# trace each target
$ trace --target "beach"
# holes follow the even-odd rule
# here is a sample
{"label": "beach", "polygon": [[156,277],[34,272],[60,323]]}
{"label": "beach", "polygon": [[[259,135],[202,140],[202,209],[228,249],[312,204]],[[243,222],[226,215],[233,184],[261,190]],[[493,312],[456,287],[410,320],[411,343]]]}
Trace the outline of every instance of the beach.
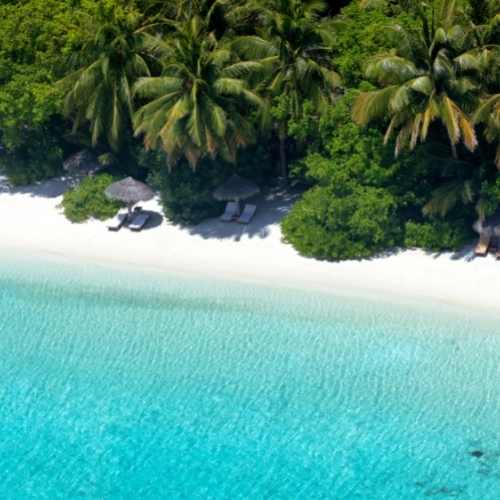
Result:
{"label": "beach", "polygon": [[104,222],[94,220],[80,224],[71,223],[64,216],[59,206],[68,183],[63,180],[55,180],[35,186],[19,189],[9,188],[4,181],[0,190],[0,211],[5,215],[2,222],[0,251],[12,255],[36,256],[68,260],[97,262],[104,265],[125,267],[137,270],[145,269],[212,278],[222,278],[230,280],[346,294],[393,297],[402,300],[429,300],[443,304],[464,306],[496,313],[500,296],[500,263],[491,255],[485,258],[475,258],[471,248],[459,254],[431,254],[418,250],[403,251],[369,260],[330,263],[302,257],[289,245],[282,242],[279,221],[289,210],[294,198],[279,191],[271,191],[257,200],[259,210],[254,220],[247,226],[210,220],[191,228],[175,226],[161,216],[161,208],[157,199],[141,205],[154,214],[150,226],[138,234],[123,227],[119,232],[108,231]]}

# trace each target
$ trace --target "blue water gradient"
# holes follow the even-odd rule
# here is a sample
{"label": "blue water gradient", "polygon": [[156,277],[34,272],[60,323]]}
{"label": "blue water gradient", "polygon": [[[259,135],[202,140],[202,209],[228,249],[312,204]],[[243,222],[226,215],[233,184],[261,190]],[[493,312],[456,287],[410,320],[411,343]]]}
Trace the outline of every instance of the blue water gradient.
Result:
{"label": "blue water gradient", "polygon": [[4,259],[0,266],[0,499],[92,498],[99,499],[402,499],[449,498],[500,500],[500,330],[497,320],[460,308],[455,310],[438,305],[399,304],[349,297],[184,278],[43,261]]}

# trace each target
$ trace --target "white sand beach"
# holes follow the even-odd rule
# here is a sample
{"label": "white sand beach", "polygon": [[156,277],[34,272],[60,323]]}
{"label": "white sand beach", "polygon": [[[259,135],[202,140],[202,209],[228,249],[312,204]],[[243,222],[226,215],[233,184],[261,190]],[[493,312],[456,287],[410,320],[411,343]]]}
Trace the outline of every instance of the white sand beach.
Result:
{"label": "white sand beach", "polygon": [[491,255],[485,258],[474,258],[470,249],[459,255],[446,254],[430,255],[422,251],[405,251],[371,260],[334,263],[322,262],[302,257],[289,245],[282,243],[279,220],[289,209],[293,200],[288,196],[274,191],[258,199],[259,210],[254,220],[247,226],[210,220],[191,228],[182,228],[171,224],[163,219],[157,200],[143,204],[143,208],[155,212],[150,226],[138,234],[123,227],[118,233],[108,231],[102,221],[92,221],[81,224],[70,224],[58,207],[67,184],[60,179],[29,188],[12,189],[0,181],[0,211],[3,215],[0,235],[0,251],[15,254],[35,255],[97,261],[105,265],[131,266],[137,269],[152,269],[210,277],[215,277],[273,285],[307,288],[350,294],[354,293],[375,295],[386,294],[403,299],[432,301],[498,312],[500,300],[500,263]]}

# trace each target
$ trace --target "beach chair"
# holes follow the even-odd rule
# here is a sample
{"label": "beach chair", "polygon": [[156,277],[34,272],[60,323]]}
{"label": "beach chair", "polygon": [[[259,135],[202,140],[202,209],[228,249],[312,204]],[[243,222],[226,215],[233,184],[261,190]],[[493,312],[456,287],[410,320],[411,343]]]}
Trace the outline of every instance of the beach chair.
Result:
{"label": "beach chair", "polygon": [[113,231],[118,231],[126,222],[128,217],[128,213],[118,213],[115,217],[108,222],[107,225],[108,230]]}
{"label": "beach chair", "polygon": [[141,212],[134,216],[134,217],[130,223],[128,225],[129,229],[133,230],[134,231],[139,231],[143,229],[150,217],[151,216],[147,213],[145,212]]}
{"label": "beach chair", "polygon": [[257,207],[254,205],[250,204],[246,204],[242,213],[237,220],[240,223],[244,224],[248,224],[252,219],[255,214]]}
{"label": "beach chair", "polygon": [[488,252],[492,237],[491,232],[489,231],[485,231],[480,234],[480,236],[479,240],[475,248],[475,254],[478,256],[486,256]]}
{"label": "beach chair", "polygon": [[226,205],[224,213],[221,215],[220,220],[224,222],[228,222],[231,221],[237,217],[238,217],[239,213],[239,206],[237,202],[228,202]]}

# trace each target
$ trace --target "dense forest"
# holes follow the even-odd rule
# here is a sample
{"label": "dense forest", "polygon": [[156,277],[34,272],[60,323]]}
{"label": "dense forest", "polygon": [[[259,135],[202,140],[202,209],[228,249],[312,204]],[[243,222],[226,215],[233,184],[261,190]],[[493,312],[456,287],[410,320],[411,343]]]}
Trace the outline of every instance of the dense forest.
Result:
{"label": "dense forest", "polygon": [[118,207],[101,196],[105,187],[116,178],[131,175],[148,182],[160,192],[165,214],[176,223],[191,224],[222,210],[211,191],[234,171],[267,186],[278,182],[303,193],[282,223],[284,238],[305,255],[332,260],[367,257],[398,247],[420,247],[435,251],[459,248],[473,238],[472,223],[496,213],[500,203],[500,0],[357,0],[327,3],[315,0],[5,0],[0,5],[0,168],[14,185],[27,184],[62,174],[63,161],[80,150],[92,151],[103,172],[87,180],[65,199],[67,215],[78,221],[90,216],[106,216]]}

